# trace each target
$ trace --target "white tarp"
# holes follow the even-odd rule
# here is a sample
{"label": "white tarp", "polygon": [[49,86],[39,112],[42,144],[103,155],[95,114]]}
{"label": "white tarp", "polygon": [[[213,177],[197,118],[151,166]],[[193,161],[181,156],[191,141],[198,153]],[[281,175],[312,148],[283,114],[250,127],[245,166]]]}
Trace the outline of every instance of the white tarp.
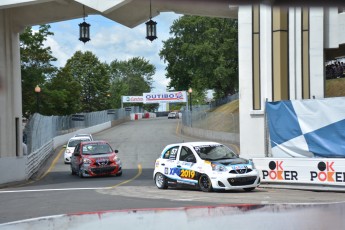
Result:
{"label": "white tarp", "polygon": [[339,97],[335,98],[331,98],[287,101],[267,102],[266,107],[271,147],[273,157],[310,157],[345,158],[345,97]]}

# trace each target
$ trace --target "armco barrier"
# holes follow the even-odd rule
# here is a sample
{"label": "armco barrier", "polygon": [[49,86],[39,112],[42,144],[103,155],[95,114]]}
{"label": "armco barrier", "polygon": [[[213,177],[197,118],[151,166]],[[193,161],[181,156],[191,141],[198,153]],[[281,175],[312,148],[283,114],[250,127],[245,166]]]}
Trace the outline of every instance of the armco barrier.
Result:
{"label": "armco barrier", "polygon": [[328,229],[345,229],[345,203],[338,203],[336,204],[315,204],[317,205],[299,204],[249,205],[217,206],[209,207],[191,207],[164,209],[145,209],[80,213],[51,216],[8,223],[4,224],[0,224],[0,229],[5,230],[19,230],[30,229],[59,230],[63,229],[74,230],[117,229],[129,230],[146,229],[155,230],[186,229],[191,230],[198,229],[236,229],[247,230],[259,229],[270,230],[311,229],[315,230]]}
{"label": "armco barrier", "polygon": [[275,183],[295,185],[302,184],[309,185],[326,186],[330,187],[335,186],[341,186],[345,189],[345,159],[333,158],[253,158],[256,168],[260,170],[261,174],[261,181],[273,184]]}

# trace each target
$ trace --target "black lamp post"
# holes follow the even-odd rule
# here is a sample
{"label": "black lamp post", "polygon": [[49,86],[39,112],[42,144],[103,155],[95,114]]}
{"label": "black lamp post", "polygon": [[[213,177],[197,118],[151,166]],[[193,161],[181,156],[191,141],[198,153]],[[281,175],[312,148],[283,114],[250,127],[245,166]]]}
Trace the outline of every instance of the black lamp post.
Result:
{"label": "black lamp post", "polygon": [[150,40],[151,42],[155,39],[157,38],[157,33],[156,28],[157,22],[156,22],[152,20],[151,7],[151,0],[150,3],[150,20],[144,24],[146,24],[146,35],[147,33],[146,39]]}
{"label": "black lamp post", "polygon": [[83,18],[84,22],[79,24],[79,29],[80,35],[79,40],[83,42],[84,43],[88,42],[89,40],[90,42],[90,24],[86,23],[85,20],[85,6],[83,6],[83,14],[84,12]]}
{"label": "black lamp post", "polygon": [[188,90],[190,102],[189,105],[190,103],[190,111],[192,111],[192,90],[191,86]]}
{"label": "black lamp post", "polygon": [[41,91],[41,89],[38,85],[35,87],[36,99],[36,112],[39,113],[39,95]]}

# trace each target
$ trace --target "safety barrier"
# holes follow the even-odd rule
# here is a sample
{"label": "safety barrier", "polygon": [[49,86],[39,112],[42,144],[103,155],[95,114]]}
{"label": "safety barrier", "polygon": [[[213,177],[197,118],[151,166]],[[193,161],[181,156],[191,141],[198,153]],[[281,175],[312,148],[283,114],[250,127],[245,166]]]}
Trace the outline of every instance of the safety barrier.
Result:
{"label": "safety barrier", "polygon": [[301,184],[306,185],[311,185],[333,187],[340,186],[344,188],[345,184],[345,159],[333,158],[270,158],[253,158],[256,167],[261,173],[261,181],[272,184],[276,183],[293,185],[297,185]]}
{"label": "safety barrier", "polygon": [[345,203],[331,204],[285,204],[263,205],[235,205],[203,207],[189,207],[158,209],[138,209],[115,211],[91,212],[70,214],[58,215],[0,224],[1,230],[33,229],[58,230],[62,229],[77,230],[111,229],[116,228],[120,228],[126,230],[137,230],[139,225],[141,229],[159,230],[164,229],[187,229],[191,230],[198,229],[226,229],[239,228],[244,230],[261,229],[269,230],[302,229],[344,229],[345,223],[343,216],[345,212]]}

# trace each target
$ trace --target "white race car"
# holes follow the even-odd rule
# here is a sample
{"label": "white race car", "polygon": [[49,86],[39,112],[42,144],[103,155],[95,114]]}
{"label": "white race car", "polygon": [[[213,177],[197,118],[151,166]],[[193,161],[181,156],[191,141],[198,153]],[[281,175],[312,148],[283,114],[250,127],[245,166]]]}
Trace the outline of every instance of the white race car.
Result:
{"label": "white race car", "polygon": [[253,191],[260,183],[260,178],[258,170],[256,170],[253,161],[241,158],[230,149],[222,144],[214,142],[187,142],[185,143],[180,143],[167,145],[163,150],[160,157],[156,161],[153,176],[156,186],[160,189],[165,189],[169,187],[186,186],[198,188],[205,192],[209,192],[215,190],[220,190],[243,189],[246,191]]}

